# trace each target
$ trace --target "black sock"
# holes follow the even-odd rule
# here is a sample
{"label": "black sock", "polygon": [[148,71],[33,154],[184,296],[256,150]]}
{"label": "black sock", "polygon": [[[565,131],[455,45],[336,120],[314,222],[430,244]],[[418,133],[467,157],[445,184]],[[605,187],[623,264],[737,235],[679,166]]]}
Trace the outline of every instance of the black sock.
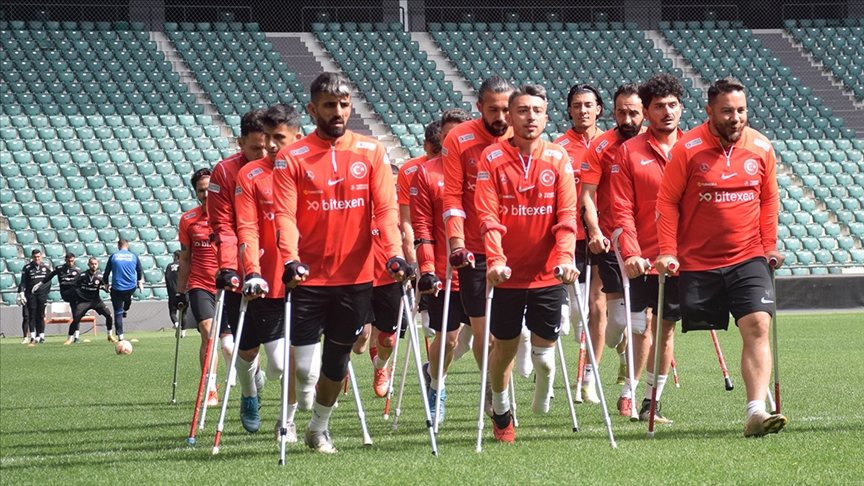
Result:
{"label": "black sock", "polygon": [[494,413],[492,418],[496,425],[499,429],[503,429],[507,427],[511,421],[511,415],[509,410],[503,414]]}

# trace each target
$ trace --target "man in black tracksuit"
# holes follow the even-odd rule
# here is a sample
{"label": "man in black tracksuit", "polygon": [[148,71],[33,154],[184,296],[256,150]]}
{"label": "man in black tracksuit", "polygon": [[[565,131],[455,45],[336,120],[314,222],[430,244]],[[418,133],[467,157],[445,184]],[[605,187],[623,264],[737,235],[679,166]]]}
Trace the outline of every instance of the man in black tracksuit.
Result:
{"label": "man in black tracksuit", "polygon": [[113,324],[112,313],[102,300],[100,290],[105,282],[102,273],[98,271],[99,264],[97,258],[90,258],[88,262],[88,271],[80,273],[75,283],[76,302],[73,308],[73,321],[70,325],[67,340],[64,344],[68,345],[79,340],[79,324],[84,315],[91,309],[105,317],[106,325],[110,337]]}
{"label": "man in black tracksuit", "polygon": [[76,298],[75,283],[82,270],[75,265],[75,256],[72,252],[65,255],[65,263],[57,267],[43,279],[33,287],[34,293],[44,285],[50,286],[51,281],[56,275],[58,279],[62,300],[70,304],[70,308],[74,308]]}
{"label": "man in black tracksuit", "polygon": [[50,267],[42,261],[42,253],[35,248],[31,253],[32,261],[23,267],[21,279],[18,289],[17,301],[19,305],[26,305],[28,309],[29,319],[30,346],[39,343],[44,343],[45,324],[44,319],[44,313],[50,286],[38,286],[34,292],[34,287],[44,279],[51,271]]}

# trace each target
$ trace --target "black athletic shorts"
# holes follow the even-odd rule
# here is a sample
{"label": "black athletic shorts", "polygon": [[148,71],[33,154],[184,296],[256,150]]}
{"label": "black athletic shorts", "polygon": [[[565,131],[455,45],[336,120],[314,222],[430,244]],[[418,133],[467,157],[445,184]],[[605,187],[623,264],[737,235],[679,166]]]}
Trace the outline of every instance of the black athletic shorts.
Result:
{"label": "black athletic shorts", "polygon": [[421,312],[428,311],[428,306],[429,294],[421,294],[420,299],[418,311]]}
{"label": "black athletic shorts", "polygon": [[300,285],[291,292],[292,306],[291,341],[294,346],[312,345],[320,342],[322,334],[335,343],[353,345],[362,331],[371,310],[372,282],[368,283],[329,287]]}
{"label": "black athletic shorts", "polygon": [[257,298],[249,301],[243,327],[239,349],[244,351],[253,349],[263,344],[274,341],[284,337],[284,320],[285,304],[283,298]]}
{"label": "black athletic shorts", "polygon": [[681,272],[679,286],[682,316],[682,332],[696,330],[727,329],[730,311],[736,322],[742,317],[760,311],[773,315],[775,298],[768,264],[764,257],[756,257],[734,265],[706,271]]}
{"label": "black athletic shorts", "polygon": [[616,256],[613,250],[605,253],[591,255],[598,266],[599,275],[603,284],[602,291],[606,294],[623,293],[623,285],[620,270]]}
{"label": "black athletic shorts", "polygon": [[[464,309],[460,304],[460,292],[451,292],[450,306],[448,310],[447,333],[459,329],[460,323],[470,324],[469,316],[465,313]],[[428,297],[429,327],[439,332],[441,328],[441,323],[443,319],[445,291],[439,291],[437,297],[431,294],[422,294]]]}
{"label": "black athletic shorts", "polygon": [[549,287],[532,289],[510,289],[496,288],[493,295],[491,313],[490,332],[496,339],[505,340],[511,340],[516,338],[521,334],[523,317],[529,330],[541,338],[551,341],[556,341],[560,329],[562,300],[563,295],[560,284]]}
{"label": "black athletic shorts", "polygon": [[[649,307],[656,315],[659,293],[659,275],[644,275],[630,280],[631,312],[642,312]],[[679,277],[666,277],[664,296],[663,319],[672,322],[678,322],[681,318],[681,314],[679,294]]]}
{"label": "black athletic shorts", "polygon": [[402,283],[394,282],[389,284],[373,287],[370,311],[366,321],[368,323],[372,323],[380,332],[387,333],[395,333],[397,329],[397,323],[399,319],[399,310],[402,294]]}
{"label": "black athletic shorts", "polygon": [[77,294],[74,288],[70,288],[68,289],[60,291],[61,297],[64,302],[69,303],[71,308],[75,308],[77,298]]}
{"label": "black athletic shorts", "polygon": [[189,290],[188,295],[189,307],[195,320],[196,324],[209,319],[213,319],[215,312],[215,295],[204,289],[196,289]]}
{"label": "black athletic shorts", "polygon": [[470,317],[478,318],[485,316],[486,276],[486,254],[474,254],[475,258],[475,268],[468,266],[457,269],[460,289],[460,297],[465,313]]}
{"label": "black athletic shorts", "polygon": [[239,318],[241,302],[243,298],[241,294],[236,292],[225,290],[224,293],[224,301],[221,321],[220,326],[220,335],[229,334],[235,335],[236,328]]}

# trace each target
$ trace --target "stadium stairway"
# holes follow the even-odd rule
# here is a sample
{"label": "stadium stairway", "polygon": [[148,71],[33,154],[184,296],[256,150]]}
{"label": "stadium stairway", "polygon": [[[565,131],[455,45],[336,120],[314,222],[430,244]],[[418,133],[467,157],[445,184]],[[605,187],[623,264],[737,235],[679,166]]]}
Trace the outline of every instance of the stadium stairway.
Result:
{"label": "stadium stairway", "polygon": [[[330,59],[316,42],[312,36],[307,33],[268,33],[267,37],[273,46],[290,65],[297,75],[298,79],[308,88],[317,75],[324,71],[340,71],[335,65],[327,65],[322,62],[322,58]],[[363,103],[355,103],[348,124],[348,129],[367,136],[377,136],[368,119],[375,116],[365,112]],[[352,96],[356,98],[360,94],[355,91]],[[304,40],[303,36],[309,36],[309,40]]]}
{"label": "stadium stairway", "polygon": [[650,30],[644,30],[645,38],[653,41],[656,48],[661,50],[665,58],[672,60],[674,68],[678,68],[682,70],[684,74],[684,78],[691,80],[694,88],[698,88],[702,90],[703,95],[707,100],[707,90],[710,84],[705,82],[694,67],[689,64],[686,60],[662,34],[660,31]]}
{"label": "stadium stairway", "polygon": [[812,87],[813,95],[822,97],[824,104],[833,108],[834,116],[843,117],[846,126],[855,130],[858,138],[864,137],[864,109],[856,109],[853,96],[844,92],[842,83],[832,82],[830,71],[822,71],[820,62],[813,59],[802,46],[793,44],[794,38],[783,30],[754,30],[752,34],[762,40],[763,46],[770,49],[773,56],[782,60],[782,64],[789,67],[793,76],[801,77],[802,84]]}
{"label": "stadium stairway", "polygon": [[439,69],[445,73],[444,79],[453,83],[454,90],[461,93],[463,101],[471,104],[472,108],[472,112],[476,112],[477,96],[472,88],[459,73],[456,67],[442,51],[428,32],[411,32],[412,40],[418,42],[420,49],[428,54],[428,59],[434,61]]}

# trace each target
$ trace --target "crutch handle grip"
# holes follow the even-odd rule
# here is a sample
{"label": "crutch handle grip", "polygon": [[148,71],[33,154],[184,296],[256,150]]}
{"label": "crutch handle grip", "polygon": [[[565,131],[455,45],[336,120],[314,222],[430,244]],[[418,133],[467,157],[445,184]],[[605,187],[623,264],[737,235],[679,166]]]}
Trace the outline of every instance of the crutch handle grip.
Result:
{"label": "crutch handle grip", "polygon": [[560,277],[562,274],[563,276],[563,270],[560,266],[556,266],[553,270],[553,273],[555,277]]}
{"label": "crutch handle grip", "polygon": [[673,262],[671,262],[667,267],[669,271],[673,272],[677,271],[678,266],[677,263]]}
{"label": "crutch handle grip", "polygon": [[773,268],[776,268],[778,263],[778,259],[775,257],[771,257],[768,261],[769,266]]}
{"label": "crutch handle grip", "polygon": [[[512,275],[512,271],[510,267],[505,267],[503,274],[508,278]],[[473,258],[473,255],[472,256]]]}

